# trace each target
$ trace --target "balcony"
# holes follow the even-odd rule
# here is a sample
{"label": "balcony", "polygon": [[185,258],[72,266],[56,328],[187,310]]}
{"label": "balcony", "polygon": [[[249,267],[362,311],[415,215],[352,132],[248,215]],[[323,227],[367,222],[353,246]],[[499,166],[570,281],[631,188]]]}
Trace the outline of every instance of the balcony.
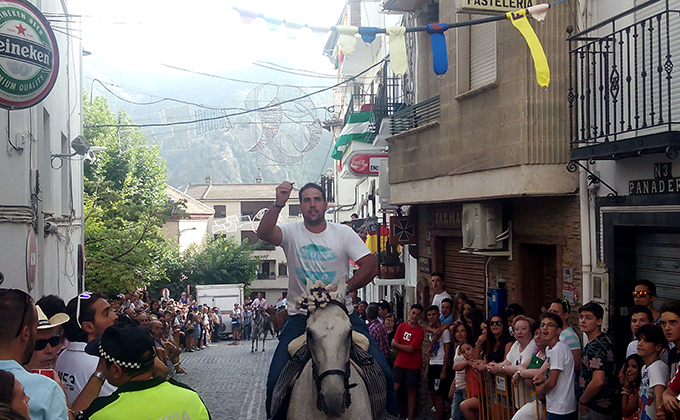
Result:
{"label": "balcony", "polygon": [[394,76],[388,63],[385,63],[373,82],[361,93],[352,94],[343,122],[343,126],[347,124],[350,114],[360,112],[369,111],[373,111],[373,117],[369,127],[372,133],[372,138],[375,139],[379,132],[382,120],[387,117],[391,117],[394,114],[405,108],[412,103],[412,94],[409,93],[404,76]]}
{"label": "balcony", "polygon": [[393,136],[414,129],[427,127],[438,122],[440,114],[440,97],[436,96],[416,104],[405,108],[400,111],[393,114],[390,123],[390,135]]}
{"label": "balcony", "polygon": [[571,161],[617,159],[655,153],[665,153],[671,158],[675,158],[680,150],[680,78],[672,60],[680,55],[680,41],[676,35],[680,29],[680,12],[669,9],[666,1],[648,1],[570,37],[570,84],[568,95],[570,127]]}

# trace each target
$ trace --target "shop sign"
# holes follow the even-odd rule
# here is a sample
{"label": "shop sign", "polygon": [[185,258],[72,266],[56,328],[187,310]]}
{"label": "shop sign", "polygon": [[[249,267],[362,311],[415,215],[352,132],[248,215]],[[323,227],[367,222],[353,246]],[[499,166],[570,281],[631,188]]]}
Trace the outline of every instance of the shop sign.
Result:
{"label": "shop sign", "polygon": [[429,258],[423,257],[419,257],[418,260],[418,271],[424,273],[430,273],[431,269],[431,259]]}
{"label": "shop sign", "polygon": [[22,0],[0,0],[0,107],[7,109],[20,109],[30,107],[42,101],[50,92],[56,82],[59,65],[59,57],[57,44],[55,36],[48,22],[38,9],[31,4]]}
{"label": "shop sign", "polygon": [[442,206],[432,207],[431,214],[430,227],[436,228],[457,229],[462,227],[461,221],[462,217],[462,205],[455,206],[450,205],[446,206]]}
{"label": "shop sign", "polygon": [[486,13],[491,14],[504,13],[517,10],[518,9],[524,9],[533,6],[536,2],[533,0],[458,0],[458,11],[461,12]]}
{"label": "shop sign", "polygon": [[406,217],[392,216],[390,219],[390,245],[401,245],[416,244],[417,242],[416,231],[415,226],[410,217]]}
{"label": "shop sign", "polygon": [[347,159],[349,171],[356,175],[361,175],[378,176],[382,160],[389,158],[387,154],[372,154],[355,152]]}
{"label": "shop sign", "polygon": [[672,162],[666,162],[664,163],[658,163],[654,165],[654,179],[634,180],[629,181],[629,195],[647,195],[670,194],[680,193],[680,178],[674,178],[672,174]]}

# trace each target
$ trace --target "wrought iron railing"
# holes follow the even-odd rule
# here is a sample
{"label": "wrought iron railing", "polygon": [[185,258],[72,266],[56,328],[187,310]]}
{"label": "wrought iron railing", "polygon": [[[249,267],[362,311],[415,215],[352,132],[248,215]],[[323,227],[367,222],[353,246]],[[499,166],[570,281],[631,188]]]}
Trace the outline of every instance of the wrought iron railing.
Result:
{"label": "wrought iron railing", "polygon": [[436,96],[416,104],[405,108],[400,111],[393,114],[390,123],[390,135],[395,135],[439,120],[440,112],[440,97]]}
{"label": "wrought iron railing", "polygon": [[396,76],[392,73],[388,63],[386,62],[374,81],[368,87],[366,92],[356,93],[351,96],[344,119],[343,125],[347,124],[350,114],[367,110],[373,111],[373,117],[369,128],[375,137],[379,132],[381,123],[384,118],[389,117],[403,109],[409,105],[409,96],[406,90],[404,76]]}
{"label": "wrought iron railing", "polygon": [[676,125],[680,120],[680,81],[674,68],[674,60],[680,52],[680,40],[676,37],[680,26],[680,10],[670,10],[668,0],[651,0],[604,21],[569,38],[570,48],[570,85],[568,93],[568,103],[570,115],[570,132],[572,149],[580,147],[638,137],[643,135],[678,130]]}

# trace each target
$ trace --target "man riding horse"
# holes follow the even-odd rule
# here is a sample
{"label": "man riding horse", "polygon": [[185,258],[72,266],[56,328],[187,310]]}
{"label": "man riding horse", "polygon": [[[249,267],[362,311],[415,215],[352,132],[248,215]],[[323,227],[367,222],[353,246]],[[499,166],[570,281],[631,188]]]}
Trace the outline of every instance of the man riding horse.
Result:
{"label": "man riding horse", "polygon": [[376,261],[360,238],[350,227],[326,221],[324,216],[328,207],[324,188],[312,183],[307,184],[299,190],[300,209],[304,222],[276,224],[281,210],[285,207],[293,188],[293,183],[285,181],[276,188],[276,200],[274,205],[263,217],[258,228],[257,234],[259,238],[284,249],[289,266],[288,307],[289,318],[279,336],[279,342],[271,363],[267,384],[267,410],[270,418],[284,419],[287,411],[285,406],[276,413],[270,413],[272,393],[277,380],[290,358],[288,347],[291,341],[305,333],[307,316],[306,311],[295,308],[295,300],[305,292],[306,281],[320,281],[327,285],[337,286],[339,279],[349,275],[349,261],[352,260],[360,267],[347,282],[347,293],[346,306],[353,330],[365,336],[370,342],[368,351],[384,372],[387,386],[387,413],[398,416],[397,402],[390,369],[385,357],[369,334],[366,324],[354,312],[349,292],[365,287],[377,274],[378,270]]}

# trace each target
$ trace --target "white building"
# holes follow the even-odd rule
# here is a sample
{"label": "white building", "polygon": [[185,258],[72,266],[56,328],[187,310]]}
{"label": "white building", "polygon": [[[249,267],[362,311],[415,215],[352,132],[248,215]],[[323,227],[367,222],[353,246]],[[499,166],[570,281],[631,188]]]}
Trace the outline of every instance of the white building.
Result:
{"label": "white building", "polygon": [[[371,132],[367,142],[351,141],[334,168],[335,203],[331,205],[330,211],[334,222],[348,222],[353,214],[372,224],[377,223],[382,224],[396,214],[395,207],[390,207],[387,165],[388,147],[386,140],[390,117],[396,111],[413,102],[413,92],[407,86],[412,85],[411,72],[405,76],[396,76],[391,69],[387,61],[334,91],[334,116],[324,124],[337,139],[353,114],[369,111],[373,113],[369,126]],[[342,54],[339,50],[340,38],[334,31],[327,41],[324,53],[334,62],[339,63],[338,80],[345,80],[360,73],[373,66],[388,55],[388,38],[380,34],[370,44],[357,37],[356,50],[350,55]],[[403,248],[401,259],[406,265],[405,278],[393,279],[377,278],[358,293],[368,303],[385,299],[403,307],[416,302],[416,260],[409,257],[408,246]],[[382,2],[350,0],[339,18],[338,24],[381,28],[400,25],[403,16],[386,14],[382,10]]]}
{"label": "white building", "polygon": [[0,272],[4,281],[0,282],[0,287],[21,289],[30,292],[35,299],[47,294],[57,294],[66,300],[75,295],[82,284],[83,204],[83,155],[78,155],[68,158],[55,157],[55,155],[71,155],[74,151],[71,147],[72,140],[82,134],[82,102],[81,65],[82,49],[77,26],[71,19],[65,19],[69,14],[65,1],[45,0],[36,3],[44,14],[59,22],[60,30],[55,32],[59,53],[59,65],[58,76],[51,92],[41,103],[25,109],[0,112],[0,126],[3,132],[3,146],[0,150],[0,251]]}
{"label": "white building", "polygon": [[649,2],[635,1],[580,0],[579,26],[570,38],[571,84],[568,95],[572,131],[570,136],[572,169],[580,174],[581,223],[583,256],[583,301],[596,300],[607,309],[606,320],[622,342],[630,338],[628,328],[616,326],[628,325],[628,308],[633,305],[632,292],[637,281],[648,280],[656,284],[657,296],[654,305],[657,310],[666,299],[680,299],[680,170],[676,161],[680,148],[680,72],[678,61],[680,46],[676,34],[680,31],[679,0]]}
{"label": "white building", "polygon": [[180,253],[185,251],[192,244],[203,245],[208,237],[209,222],[214,214],[214,209],[168,185],[165,190],[169,200],[176,203],[183,202],[183,207],[177,209],[169,219],[165,223],[163,227],[163,234],[166,239],[175,241],[179,246]]}
{"label": "white building", "polygon": [[[274,204],[276,184],[213,184],[210,177],[206,177],[206,184],[191,184],[185,188],[184,193],[214,210],[214,215],[208,220],[208,234],[213,236],[220,235],[227,235],[232,236],[239,241],[247,240],[253,244],[258,242],[256,231],[259,221],[266,210]],[[287,261],[282,248],[263,243],[255,252],[255,256],[263,257],[263,261],[258,268],[257,278],[250,283],[250,290],[254,293],[261,292],[273,305],[280,296],[287,294],[288,282],[288,272]],[[301,221],[299,209],[298,189],[294,189],[286,206],[281,210],[279,222]]]}

